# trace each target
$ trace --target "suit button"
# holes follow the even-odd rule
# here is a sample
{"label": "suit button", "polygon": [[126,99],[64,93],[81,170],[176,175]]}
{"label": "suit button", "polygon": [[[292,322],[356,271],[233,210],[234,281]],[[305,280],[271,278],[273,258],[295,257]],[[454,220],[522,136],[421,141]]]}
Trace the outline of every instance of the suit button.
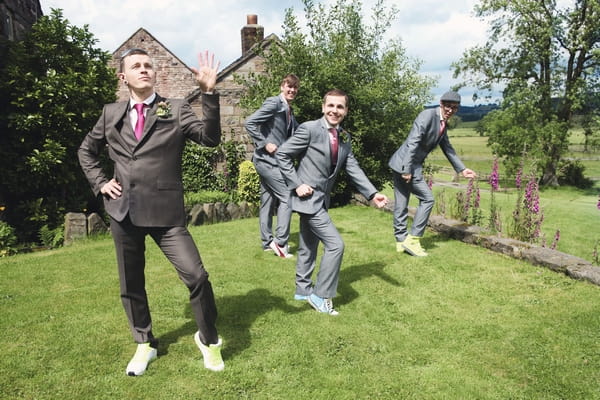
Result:
{"label": "suit button", "polygon": [[137,157],[136,156],[132,156],[132,160],[135,161],[137,160]]}

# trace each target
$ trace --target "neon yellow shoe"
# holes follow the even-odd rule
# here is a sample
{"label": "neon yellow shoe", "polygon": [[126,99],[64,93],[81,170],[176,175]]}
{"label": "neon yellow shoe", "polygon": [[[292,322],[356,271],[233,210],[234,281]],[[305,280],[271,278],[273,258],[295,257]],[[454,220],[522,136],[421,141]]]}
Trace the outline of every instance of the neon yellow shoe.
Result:
{"label": "neon yellow shoe", "polygon": [[408,235],[404,242],[402,242],[402,246],[406,252],[413,256],[420,257],[424,257],[428,255],[422,247],[420,243],[420,238],[412,235]]}
{"label": "neon yellow shoe", "polygon": [[143,375],[146,370],[148,365],[153,359],[157,358],[157,349],[150,346],[150,343],[141,343],[143,344],[138,344],[137,349],[133,357],[127,366],[126,371],[127,376],[138,376]]}
{"label": "neon yellow shoe", "polygon": [[204,364],[205,368],[214,371],[222,371],[224,368],[224,364],[221,353],[222,341],[220,337],[217,344],[211,344],[207,346],[202,343],[199,336],[199,332],[195,332],[194,339],[203,356]]}
{"label": "neon yellow shoe", "polygon": [[404,241],[400,242],[396,242],[396,251],[402,253],[405,251],[404,246],[403,248]]}

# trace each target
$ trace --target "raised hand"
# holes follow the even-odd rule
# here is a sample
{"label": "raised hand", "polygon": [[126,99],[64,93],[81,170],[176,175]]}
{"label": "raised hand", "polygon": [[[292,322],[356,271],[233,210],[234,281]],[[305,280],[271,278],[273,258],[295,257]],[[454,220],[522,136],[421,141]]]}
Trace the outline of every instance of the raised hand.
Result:
{"label": "raised hand", "polygon": [[215,66],[214,54],[207,51],[203,53],[199,53],[198,58],[199,64],[198,68],[191,67],[191,70],[195,73],[195,77],[199,84],[200,88],[202,92],[212,92],[216,85],[216,81],[218,69],[221,63],[217,61]]}

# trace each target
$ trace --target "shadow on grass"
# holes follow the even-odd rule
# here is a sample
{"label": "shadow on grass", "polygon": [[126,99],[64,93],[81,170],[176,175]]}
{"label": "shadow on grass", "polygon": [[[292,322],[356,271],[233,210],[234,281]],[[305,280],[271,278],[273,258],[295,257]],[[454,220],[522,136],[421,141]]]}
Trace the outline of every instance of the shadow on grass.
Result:
{"label": "shadow on grass", "polygon": [[375,276],[379,277],[383,281],[394,286],[402,286],[402,283],[384,271],[385,264],[381,262],[375,262],[371,263],[356,265],[341,270],[340,275],[340,280],[338,288],[339,296],[339,300],[336,299],[335,303],[342,305],[350,303],[360,295],[352,286],[352,284],[368,277]]}
{"label": "shadow on grass", "polygon": [[[298,307],[289,305],[283,297],[271,295],[268,290],[260,288],[251,290],[244,295],[221,297],[217,299],[218,312],[217,327],[219,334],[227,344],[223,348],[223,358],[230,359],[251,346],[251,338],[250,329],[258,317],[274,310],[279,310],[289,314],[306,311],[305,302],[298,302]],[[186,304],[184,314],[190,320],[177,329],[162,335],[159,339],[159,354],[168,354],[169,345],[178,341],[180,337],[192,336],[197,329],[190,306]],[[228,337],[233,339],[228,341]]]}

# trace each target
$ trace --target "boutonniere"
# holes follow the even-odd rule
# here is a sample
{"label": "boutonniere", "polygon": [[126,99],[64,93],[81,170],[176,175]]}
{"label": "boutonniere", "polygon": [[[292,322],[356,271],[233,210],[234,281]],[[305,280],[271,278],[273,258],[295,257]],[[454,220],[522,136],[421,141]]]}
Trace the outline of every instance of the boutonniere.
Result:
{"label": "boutonniere", "polygon": [[171,104],[165,101],[160,101],[157,105],[156,115],[161,118],[169,118],[171,115]]}
{"label": "boutonniere", "polygon": [[340,142],[345,143],[343,142],[348,142],[350,141],[350,137],[348,132],[346,130],[342,129],[339,133],[339,138]]}

